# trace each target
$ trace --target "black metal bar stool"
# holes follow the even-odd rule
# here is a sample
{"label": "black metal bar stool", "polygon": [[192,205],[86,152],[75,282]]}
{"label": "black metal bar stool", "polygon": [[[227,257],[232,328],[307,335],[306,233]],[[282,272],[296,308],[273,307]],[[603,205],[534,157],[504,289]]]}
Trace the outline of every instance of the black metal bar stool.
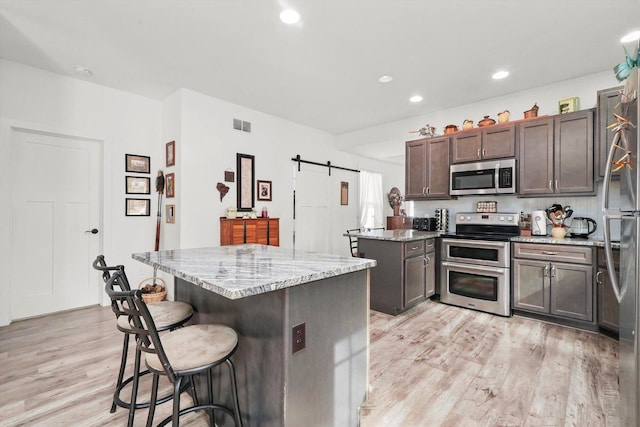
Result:
{"label": "black metal bar stool", "polygon": [[[120,281],[124,277],[122,271],[116,271],[107,282],[105,290],[122,315],[127,316],[135,331],[138,348],[145,353],[145,364],[153,374],[153,380],[147,426],[151,426],[153,422],[158,385],[160,375],[166,375],[173,385],[173,413],[157,426],[163,426],[171,422],[173,427],[178,427],[181,415],[200,410],[206,410],[209,414],[211,426],[215,425],[215,412],[220,411],[233,419],[236,426],[242,426],[238,401],[235,368],[230,358],[236,351],[238,344],[238,336],[232,328],[223,325],[209,324],[191,325],[160,335],[147,305],[142,298],[140,290],[116,291],[116,286],[122,288]],[[233,402],[233,409],[213,402],[213,391],[211,369],[222,364],[227,365],[230,375],[231,395]],[[206,374],[207,382],[208,402],[200,404],[193,381],[194,375]],[[191,386],[194,405],[180,410],[180,397],[185,377]],[[135,399],[137,389],[133,391],[131,399]]]}
{"label": "black metal bar stool", "polygon": [[[110,412],[115,412],[117,406],[129,409],[128,427],[133,425],[135,409],[149,408],[149,401],[135,403],[134,397],[128,401],[123,400],[120,395],[123,388],[133,381],[133,387],[137,392],[137,385],[140,376],[151,372],[147,370],[140,372],[139,368],[141,355],[140,350],[136,347],[136,361],[134,371],[128,378],[124,379],[130,337],[137,333],[130,323],[128,316],[122,315],[112,303],[112,309],[116,315],[117,327],[124,335],[120,368]],[[189,303],[174,301],[162,301],[148,305],[148,310],[153,318],[158,331],[174,330],[181,327],[193,317],[193,308]],[[111,277],[111,272],[120,272],[121,277],[118,283],[122,291],[130,291],[131,289],[122,265],[114,266],[107,266],[103,255],[99,255],[93,263],[95,269],[102,272],[103,280],[107,283]],[[174,396],[170,394],[159,399],[159,404],[169,400]],[[133,408],[131,402],[134,402]]]}

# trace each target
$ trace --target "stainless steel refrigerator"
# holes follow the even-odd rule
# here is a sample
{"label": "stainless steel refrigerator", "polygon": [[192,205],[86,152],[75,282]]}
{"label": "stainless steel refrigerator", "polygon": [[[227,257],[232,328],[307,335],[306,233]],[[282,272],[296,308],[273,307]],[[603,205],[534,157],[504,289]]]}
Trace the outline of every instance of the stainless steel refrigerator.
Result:
{"label": "stainless steel refrigerator", "polygon": [[[613,143],[609,150],[605,180],[603,186],[603,217],[605,248],[608,269],[613,289],[620,304],[619,355],[620,410],[621,426],[640,427],[640,293],[639,289],[640,271],[640,174],[638,158],[640,152],[638,100],[638,75],[636,67],[625,86],[620,107],[619,131],[615,132]],[[620,274],[618,279],[613,264],[611,245],[611,221],[620,221]],[[611,171],[617,167],[620,171],[619,198],[610,196],[611,178]],[[615,201],[616,207],[609,206],[610,200]]]}

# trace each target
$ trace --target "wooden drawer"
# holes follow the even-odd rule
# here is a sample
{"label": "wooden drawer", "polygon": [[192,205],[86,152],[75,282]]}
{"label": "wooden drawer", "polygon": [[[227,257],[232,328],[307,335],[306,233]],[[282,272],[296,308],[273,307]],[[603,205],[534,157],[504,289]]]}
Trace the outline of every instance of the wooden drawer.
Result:
{"label": "wooden drawer", "polygon": [[435,238],[425,239],[425,250],[427,253],[434,252],[435,252]]}
{"label": "wooden drawer", "polygon": [[593,248],[582,246],[543,244],[517,243],[513,243],[513,253],[515,258],[522,258],[539,260],[551,262],[562,262],[583,264],[587,264],[591,265],[593,261]]}
{"label": "wooden drawer", "polygon": [[[607,267],[604,248],[597,248],[597,260],[598,266],[604,267],[606,268]],[[613,255],[613,261],[616,269],[619,269],[620,259],[620,253],[619,249],[612,249]]]}
{"label": "wooden drawer", "polygon": [[426,240],[415,240],[417,241],[412,241],[404,243],[404,255],[407,259],[407,257],[419,256],[425,254]]}

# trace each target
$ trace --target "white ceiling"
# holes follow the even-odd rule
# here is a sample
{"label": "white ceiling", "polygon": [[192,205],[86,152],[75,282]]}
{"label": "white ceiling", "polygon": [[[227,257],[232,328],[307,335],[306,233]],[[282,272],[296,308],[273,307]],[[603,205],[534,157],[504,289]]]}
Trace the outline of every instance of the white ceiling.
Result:
{"label": "white ceiling", "polygon": [[[282,0],[0,0],[0,57],[73,77],[76,64],[94,71],[86,80],[161,100],[178,88],[186,88],[329,132],[339,134],[607,70],[623,59],[619,38],[632,29],[640,29],[640,0]],[[299,10],[303,20],[295,26],[285,26],[277,17],[285,4]],[[511,71],[509,79],[493,81],[490,74],[501,68]],[[416,93],[424,95],[422,104],[410,104],[407,98]],[[379,84],[378,77],[386,74],[395,77],[391,83]]]}

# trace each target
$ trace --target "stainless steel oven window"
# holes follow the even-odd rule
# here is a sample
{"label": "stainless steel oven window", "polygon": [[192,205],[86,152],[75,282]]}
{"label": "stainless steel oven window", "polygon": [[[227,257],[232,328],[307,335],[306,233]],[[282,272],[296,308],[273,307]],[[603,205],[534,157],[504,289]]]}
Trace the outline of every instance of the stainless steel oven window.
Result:
{"label": "stainless steel oven window", "polygon": [[449,271],[449,292],[462,296],[490,301],[498,301],[498,278],[494,276],[488,276],[457,271]]}

